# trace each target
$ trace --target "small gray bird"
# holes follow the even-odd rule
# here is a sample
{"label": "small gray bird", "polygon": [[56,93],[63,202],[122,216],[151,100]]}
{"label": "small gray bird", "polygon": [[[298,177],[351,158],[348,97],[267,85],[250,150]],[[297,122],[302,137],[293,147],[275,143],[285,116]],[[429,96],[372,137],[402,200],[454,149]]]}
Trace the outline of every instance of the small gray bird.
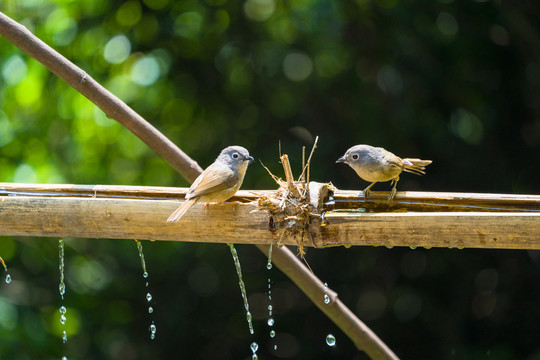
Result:
{"label": "small gray bird", "polygon": [[392,180],[393,186],[391,194],[388,201],[393,201],[396,193],[396,187],[399,180],[399,175],[404,171],[419,175],[423,175],[426,166],[432,163],[432,160],[424,160],[412,158],[407,158],[403,159],[380,147],[374,147],[367,145],[356,145],[347,150],[345,154],[335,162],[339,163],[343,162],[348,164],[357,174],[361,178],[371,183],[363,192],[365,198],[368,197],[370,189],[375,183],[388,181]]}
{"label": "small gray bird", "polygon": [[197,178],[190,187],[182,205],[171,214],[167,220],[167,222],[175,223],[185,214],[190,207],[199,202],[210,203],[220,203],[225,201],[232,197],[241,186],[248,166],[253,159],[249,154],[248,150],[240,146],[229,146],[221,151],[215,162],[203,171]]}

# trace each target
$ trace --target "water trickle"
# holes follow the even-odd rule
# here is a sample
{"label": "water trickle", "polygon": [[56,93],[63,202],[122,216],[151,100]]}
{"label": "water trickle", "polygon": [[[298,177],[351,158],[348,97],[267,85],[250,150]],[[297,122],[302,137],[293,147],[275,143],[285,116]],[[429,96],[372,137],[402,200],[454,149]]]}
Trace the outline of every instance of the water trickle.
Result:
{"label": "water trickle", "polygon": [[323,297],[324,301],[325,304],[329,304],[330,302],[330,298],[327,292],[328,292],[328,284],[326,283],[324,283],[324,293],[325,291],[324,298]]}
{"label": "water trickle", "polygon": [[328,334],[326,338],[326,343],[328,346],[332,346],[332,347],[336,345],[336,339],[333,334]]}
{"label": "water trickle", "polygon": [[254,334],[254,331],[252,323],[252,318],[251,314],[249,310],[249,305],[246,292],[244,281],[243,282],[241,267],[237,252],[233,244],[229,244],[230,249],[236,269],[239,281],[239,284],[243,301],[244,303],[244,307],[246,311],[246,317],[248,324],[249,330],[251,334]]}
{"label": "water trickle", "polygon": [[[65,246],[63,238],[59,238],[58,246],[59,252],[59,271],[60,275],[59,286],[59,293],[63,302],[64,297],[66,290],[65,284],[64,269],[64,252]],[[65,306],[61,305],[59,309],[60,314],[61,314],[60,318],[60,322],[64,327],[67,320],[66,314],[67,310]],[[67,334],[65,330],[63,330],[62,337],[62,342],[65,344],[67,341]]]}
{"label": "water trickle", "polygon": [[272,244],[270,244],[269,248],[268,257],[267,268],[268,270],[272,269],[272,263],[271,259],[272,255]]}
{"label": "water trickle", "polygon": [[66,291],[64,279],[64,240],[63,238],[59,238],[59,269],[60,275],[59,292],[63,301],[64,298],[65,292]]}
{"label": "water trickle", "polygon": [[[148,279],[149,275],[147,271],[146,266],[143,250],[142,242],[135,240],[137,246],[139,257],[140,257],[143,274],[142,274],[144,279]],[[154,338],[155,340],[156,328],[154,321],[151,321],[151,325],[149,327],[150,333],[150,337],[153,341]],[[152,314],[154,311],[153,307],[149,305],[153,298],[150,292],[147,292],[146,299],[149,304],[148,310],[148,314]],[[148,288],[149,286],[149,282],[145,280],[145,287]]]}
{"label": "water trickle", "polygon": [[[275,322],[274,318],[272,316],[273,311],[272,300],[272,284],[270,274],[269,272],[268,279],[268,301],[269,305],[268,306],[268,318],[267,323],[270,328],[270,338],[274,338],[275,336],[275,332],[272,328]],[[270,245],[269,252],[269,257],[268,261],[267,268],[269,271],[272,269],[271,258],[272,245]]]}

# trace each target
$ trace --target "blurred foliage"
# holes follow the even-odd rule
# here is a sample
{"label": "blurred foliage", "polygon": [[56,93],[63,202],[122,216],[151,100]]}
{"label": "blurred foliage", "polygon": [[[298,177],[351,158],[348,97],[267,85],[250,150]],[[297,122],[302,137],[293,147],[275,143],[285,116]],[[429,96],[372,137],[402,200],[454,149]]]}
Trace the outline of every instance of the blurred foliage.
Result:
{"label": "blurred foliage", "polygon": [[[348,167],[333,163],[350,146],[361,143],[383,146],[399,155],[434,159],[425,177],[402,176],[399,189],[466,192],[539,193],[540,152],[540,4],[522,1],[432,1],[360,0],[345,2],[326,0],[204,0],[81,1],[63,0],[3,0],[1,11],[23,24],[143,115],[205,168],[227,144],[243,145],[279,175],[278,140],[298,170],[302,145],[309,148],[316,134],[321,138],[312,163],[312,180],[331,181],[338,187],[360,189],[366,186]],[[5,359],[83,359],[209,358],[216,359],[250,359],[249,344],[255,339],[260,345],[259,358],[329,359],[364,359],[351,344],[277,269],[272,270],[276,339],[270,342],[266,322],[266,274],[264,257],[253,247],[238,246],[255,321],[256,337],[249,337],[235,273],[228,249],[222,245],[144,242],[154,313],[148,316],[144,282],[134,241],[66,239],[66,295],[68,343],[62,345],[59,312],[57,238],[0,238],[0,254],[7,262],[14,282],[0,285],[0,358]],[[473,359],[540,359],[539,332],[540,260],[538,252],[423,249],[358,248],[310,250],[307,257],[313,270],[402,358]],[[189,185],[140,141],[54,75],[5,40],[0,40],[0,180],[8,182],[24,182],[185,186]],[[247,173],[244,188],[275,188],[274,182],[256,162]],[[337,347],[329,348],[323,341],[330,331],[337,337]],[[153,319],[157,326],[157,340],[149,340],[148,326]],[[388,189],[383,183],[376,190]]]}

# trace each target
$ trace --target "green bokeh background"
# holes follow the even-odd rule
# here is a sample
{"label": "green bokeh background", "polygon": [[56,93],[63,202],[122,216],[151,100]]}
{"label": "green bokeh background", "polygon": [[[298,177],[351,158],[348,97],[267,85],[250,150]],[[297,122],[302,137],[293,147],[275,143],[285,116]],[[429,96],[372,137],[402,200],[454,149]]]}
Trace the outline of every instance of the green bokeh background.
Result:
{"label": "green bokeh background", "polygon": [[[398,189],[411,190],[535,194],[540,192],[540,4],[529,1],[396,1],[266,0],[144,1],[3,0],[0,10],[24,25],[135,109],[205,168],[227,144],[242,145],[278,175],[278,140],[298,174],[302,146],[310,147],[316,134],[321,137],[312,164],[312,180],[333,182],[339,188],[361,189],[366,185],[347,167],[334,162],[349,147],[360,142],[384,147],[401,156],[433,159],[425,177],[403,176]],[[66,299],[61,303],[58,291],[58,239],[1,237],[0,254],[7,262],[13,283],[0,283],[0,359],[117,359],[250,359],[249,343],[259,342],[259,359],[366,359],[330,321],[277,269],[271,270],[276,339],[270,341],[266,321],[267,272],[263,255],[252,246],[238,246],[255,323],[255,336],[249,336],[232,259],[226,245],[144,242],[154,314],[147,314],[146,288],[134,240],[66,239]],[[540,253],[531,251],[360,248],[309,250],[307,258],[315,273],[403,359],[540,359]],[[119,124],[107,118],[93,104],[4,39],[0,37],[0,180],[6,182],[189,186],[168,165]],[[249,169],[243,189],[273,189],[276,185],[257,161]],[[60,327],[58,307],[67,306],[67,326]],[[338,338],[334,349],[323,342],[329,332]],[[148,327],[153,320],[157,327],[157,339],[150,341]],[[63,346],[60,333],[66,329],[69,340]],[[388,184],[379,184],[374,190],[388,190]]]}

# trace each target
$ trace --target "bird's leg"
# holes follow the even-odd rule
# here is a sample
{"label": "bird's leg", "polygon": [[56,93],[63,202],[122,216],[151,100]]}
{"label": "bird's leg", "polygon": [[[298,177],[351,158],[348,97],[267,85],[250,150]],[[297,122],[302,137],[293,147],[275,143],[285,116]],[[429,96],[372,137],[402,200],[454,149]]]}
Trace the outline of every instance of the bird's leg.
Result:
{"label": "bird's leg", "polygon": [[397,191],[397,182],[399,181],[399,177],[395,177],[397,178],[392,179],[393,186],[390,197],[389,197],[388,201],[389,203],[393,202],[395,196]]}
{"label": "bird's leg", "polygon": [[377,182],[375,182],[371,183],[366,189],[364,189],[362,193],[363,193],[363,196],[366,200],[369,195],[370,191],[370,188]]}

